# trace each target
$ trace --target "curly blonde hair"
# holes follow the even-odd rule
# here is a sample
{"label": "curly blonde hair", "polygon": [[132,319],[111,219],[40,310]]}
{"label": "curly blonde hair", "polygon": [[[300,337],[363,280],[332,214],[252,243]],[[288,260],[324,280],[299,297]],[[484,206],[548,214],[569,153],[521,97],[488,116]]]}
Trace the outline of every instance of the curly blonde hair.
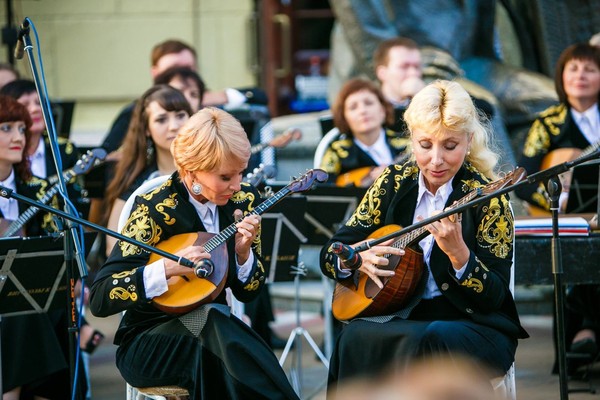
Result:
{"label": "curly blonde hair", "polygon": [[404,115],[407,126],[411,134],[416,129],[434,133],[441,134],[446,130],[458,133],[463,133],[471,138],[470,149],[465,159],[487,177],[491,179],[497,178],[496,166],[499,158],[498,154],[491,149],[491,127],[485,116],[477,111],[470,96],[464,88],[456,82],[444,80],[438,80],[431,83],[416,94],[412,100]]}

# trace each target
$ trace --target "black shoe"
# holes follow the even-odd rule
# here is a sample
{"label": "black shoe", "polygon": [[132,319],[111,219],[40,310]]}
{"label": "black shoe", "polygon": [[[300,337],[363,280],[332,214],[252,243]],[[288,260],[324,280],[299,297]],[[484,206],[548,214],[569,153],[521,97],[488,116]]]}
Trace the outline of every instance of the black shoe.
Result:
{"label": "black shoe", "polygon": [[270,345],[272,349],[284,349],[287,343],[287,341],[285,340],[280,338],[274,334],[272,334],[270,340]]}
{"label": "black shoe", "polygon": [[571,345],[570,352],[580,354],[588,355],[592,358],[594,358],[598,352],[598,347],[595,340],[591,338],[587,338],[573,343]]}

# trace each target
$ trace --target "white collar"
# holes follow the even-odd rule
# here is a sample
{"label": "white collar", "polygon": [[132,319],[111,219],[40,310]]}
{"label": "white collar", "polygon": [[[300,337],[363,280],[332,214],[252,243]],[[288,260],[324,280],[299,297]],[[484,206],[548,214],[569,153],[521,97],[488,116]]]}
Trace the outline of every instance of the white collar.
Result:
{"label": "white collar", "polygon": [[[573,115],[575,120],[579,125],[581,121],[584,117],[588,120],[592,128],[596,128],[596,131],[598,131],[600,126],[600,114],[598,111],[598,102],[583,112],[579,112],[571,107],[572,116]],[[600,132],[595,132],[595,133],[600,135]]]}
{"label": "white collar", "polygon": [[10,173],[6,180],[2,181],[0,181],[0,185],[15,190],[16,188],[15,177],[14,168],[12,168]]}
{"label": "white collar", "polygon": [[207,217],[209,209],[214,217],[218,215],[217,210],[217,205],[209,201],[204,204],[195,199],[192,195],[188,193],[190,201],[201,217],[204,221]]}
{"label": "white collar", "polygon": [[426,193],[433,197],[437,196],[439,195],[443,201],[444,204],[446,204],[449,197],[453,190],[452,184],[454,176],[447,182],[438,189],[435,195],[428,190],[425,184],[422,172],[419,172],[418,183],[418,191],[417,204],[419,204],[422,198]]}
{"label": "white collar", "polygon": [[45,142],[43,136],[41,136],[40,139],[39,143],[35,151],[30,157],[30,159],[34,160],[32,159],[44,158],[45,154]]}
{"label": "white collar", "polygon": [[382,147],[386,148],[387,144],[385,140],[385,132],[383,128],[382,128],[377,139],[373,144],[369,146],[365,144],[361,141],[355,138],[354,137],[354,141],[357,145],[360,148],[368,154],[370,150],[374,149],[378,149]]}

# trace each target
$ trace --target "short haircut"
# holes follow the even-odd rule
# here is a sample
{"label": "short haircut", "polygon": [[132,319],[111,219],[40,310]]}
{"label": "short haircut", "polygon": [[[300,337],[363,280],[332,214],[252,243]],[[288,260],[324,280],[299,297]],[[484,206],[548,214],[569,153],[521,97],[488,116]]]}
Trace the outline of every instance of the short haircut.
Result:
{"label": "short haircut", "polygon": [[397,47],[404,47],[410,49],[419,50],[418,44],[413,40],[408,38],[402,37],[397,37],[388,39],[381,42],[376,49],[373,55],[373,63],[375,68],[381,65],[386,66],[389,61],[389,52],[392,48]]}
{"label": "short haircut", "polygon": [[[582,60],[589,60],[595,63],[598,68],[600,68],[600,48],[594,46],[588,43],[583,42],[574,44],[566,48],[560,55],[556,65],[555,74],[555,88],[560,101],[561,102],[567,104],[568,102],[567,95],[564,89],[563,74],[566,64],[573,59]],[[600,92],[598,95],[598,99],[600,102]]]}
{"label": "short haircut", "polygon": [[182,180],[187,172],[200,171],[213,171],[221,166],[237,162],[247,162],[250,156],[250,145],[247,135],[239,121],[226,111],[213,107],[205,107],[192,116],[181,129],[171,145],[171,149],[176,167]]}
{"label": "short haircut", "polygon": [[0,94],[8,96],[17,99],[24,95],[29,94],[33,92],[37,92],[37,90],[34,82],[30,80],[22,79],[18,79],[8,83],[0,89]]}
{"label": "short haircut", "polygon": [[151,65],[155,67],[158,63],[159,59],[168,54],[174,54],[179,53],[185,50],[190,51],[196,59],[197,55],[195,49],[191,46],[179,40],[173,39],[169,39],[154,46],[151,52]]}
{"label": "short haircut", "polygon": [[332,108],[332,112],[335,126],[343,133],[352,134],[344,114],[345,102],[350,95],[363,90],[367,90],[375,95],[384,108],[386,117],[384,122],[390,125],[394,124],[394,113],[393,106],[386,100],[381,91],[374,83],[368,80],[360,78],[355,78],[347,81],[342,87],[339,92]]}
{"label": "short haircut", "polygon": [[204,82],[198,73],[186,67],[179,66],[175,66],[168,69],[158,75],[154,79],[154,84],[164,84],[168,85],[171,80],[176,77],[180,77],[184,80],[191,80],[195,82],[198,87],[199,91],[200,100],[201,102],[206,90],[206,86]]}
{"label": "short haircut", "polygon": [[30,168],[30,162],[27,153],[28,146],[27,145],[31,139],[31,132],[30,130],[32,123],[30,115],[26,107],[17,101],[15,98],[4,95],[0,95],[0,123],[23,121],[26,127],[25,134],[25,141],[26,145],[23,147],[22,158],[19,163],[14,164],[14,169],[16,174],[21,180],[25,181],[29,180],[32,176]]}

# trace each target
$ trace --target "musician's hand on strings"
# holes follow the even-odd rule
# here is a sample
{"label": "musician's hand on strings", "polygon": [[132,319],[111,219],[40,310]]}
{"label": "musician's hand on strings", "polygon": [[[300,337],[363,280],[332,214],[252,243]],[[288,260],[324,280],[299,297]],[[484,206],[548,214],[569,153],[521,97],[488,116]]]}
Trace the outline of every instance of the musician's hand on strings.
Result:
{"label": "musician's hand on strings", "polygon": [[372,247],[360,253],[362,259],[362,263],[358,270],[366,274],[377,284],[379,288],[383,288],[383,283],[380,277],[388,278],[394,276],[396,270],[391,270],[381,269],[381,267],[389,266],[389,259],[383,256],[389,254],[397,255],[401,256],[405,254],[405,250],[391,246],[394,239],[391,239],[387,241]]}
{"label": "musician's hand on strings", "polygon": [[[470,251],[463,239],[462,232],[462,213],[457,214],[453,214],[432,223],[425,227],[433,236],[436,242],[442,251],[447,254],[451,261],[454,268],[458,270],[462,268],[468,260],[470,255]],[[436,210],[433,215],[439,214],[442,211]],[[419,221],[423,219],[421,216],[416,217]]]}
{"label": "musician's hand on strings", "polygon": [[[242,265],[247,261],[250,255],[251,246],[258,234],[260,229],[261,217],[258,215],[248,215],[236,224],[237,230],[235,237],[235,250],[237,257],[238,264]],[[241,210],[235,210],[234,215],[235,220],[239,220],[243,215]]]}
{"label": "musician's hand on strings", "polygon": [[[203,259],[210,259],[211,255],[204,250],[203,246],[189,246],[178,251],[175,255],[189,260],[196,263]],[[192,273],[192,269],[186,266],[181,265],[176,261],[171,260],[164,258],[165,274],[167,279],[173,276],[180,276]]]}

